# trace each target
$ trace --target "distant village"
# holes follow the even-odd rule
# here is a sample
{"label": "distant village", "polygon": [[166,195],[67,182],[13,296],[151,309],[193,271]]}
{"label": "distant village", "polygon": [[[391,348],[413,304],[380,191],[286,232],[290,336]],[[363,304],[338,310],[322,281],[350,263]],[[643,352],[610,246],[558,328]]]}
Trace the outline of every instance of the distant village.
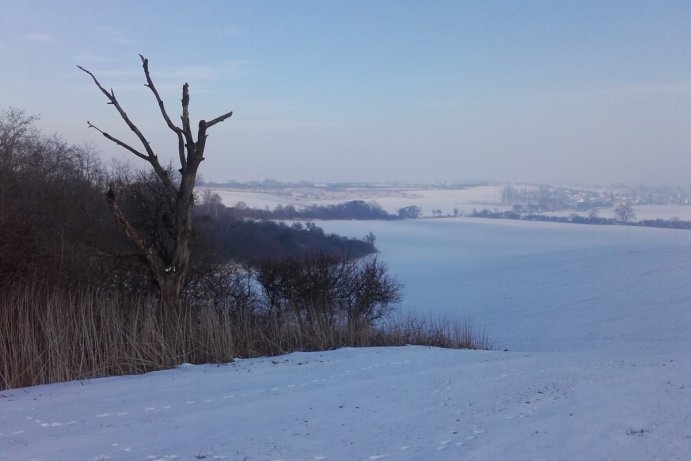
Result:
{"label": "distant village", "polygon": [[623,186],[619,186],[608,188],[573,188],[553,186],[514,185],[507,185],[502,190],[502,204],[514,207],[515,212],[548,212],[566,210],[587,211],[599,208],[616,207],[620,205],[689,205],[691,201],[691,188],[665,186],[655,187],[640,186],[634,188]]}

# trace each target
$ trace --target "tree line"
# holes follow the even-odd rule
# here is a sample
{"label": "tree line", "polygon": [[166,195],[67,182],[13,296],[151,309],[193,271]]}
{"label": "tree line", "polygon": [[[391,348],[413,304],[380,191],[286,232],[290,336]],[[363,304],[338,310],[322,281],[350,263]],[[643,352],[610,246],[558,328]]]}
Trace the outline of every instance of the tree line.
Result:
{"label": "tree line", "polygon": [[602,217],[597,210],[591,210],[586,217],[573,213],[568,216],[559,216],[530,213],[526,213],[516,209],[504,211],[492,210],[485,209],[472,211],[468,216],[480,218],[552,222],[582,224],[601,225],[621,225],[691,230],[691,221],[686,221],[676,218],[666,219],[647,219],[635,221],[636,216],[632,206],[625,204],[617,206],[613,211],[615,216],[612,218]]}
{"label": "tree line", "polygon": [[[414,205],[398,208],[396,214],[388,213],[375,201],[351,200],[339,204],[319,205],[312,205],[299,208],[293,205],[277,205],[273,210],[267,209],[251,208],[241,201],[230,207],[231,213],[240,218],[283,220],[384,220],[417,219],[423,214],[420,207]],[[221,197],[205,188],[205,203],[212,207],[217,203],[221,204]]]}
{"label": "tree line", "polygon": [[388,213],[377,203],[373,201],[353,200],[338,204],[320,205],[312,205],[298,208],[292,205],[277,205],[273,210],[248,207],[244,202],[239,202],[230,208],[236,217],[241,218],[282,220],[390,220],[399,219],[399,216]]}

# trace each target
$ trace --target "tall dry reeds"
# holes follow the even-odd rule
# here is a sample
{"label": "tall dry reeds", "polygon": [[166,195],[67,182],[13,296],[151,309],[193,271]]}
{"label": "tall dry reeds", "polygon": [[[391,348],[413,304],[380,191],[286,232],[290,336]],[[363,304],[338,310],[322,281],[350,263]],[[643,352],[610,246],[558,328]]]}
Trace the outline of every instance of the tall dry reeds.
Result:
{"label": "tall dry reeds", "polygon": [[[71,290],[35,284],[17,284],[0,291],[0,388],[15,387],[101,376],[137,373],[174,366],[184,361],[226,361],[232,358],[231,351],[223,337],[229,322],[219,318],[212,320],[207,315],[198,319],[181,318],[168,334],[164,335],[155,300],[148,298],[124,297],[94,289]],[[214,335],[210,338],[203,335],[202,327]]]}
{"label": "tall dry reeds", "polygon": [[133,374],[173,367],[182,363],[225,363],[236,357],[246,357],[274,355],[295,351],[325,350],[348,346],[391,346],[412,344],[454,348],[490,348],[486,335],[477,333],[467,325],[419,319],[414,317],[388,317],[374,326],[343,321],[306,321],[297,316],[271,314],[261,309],[244,308],[240,309],[217,308],[211,305],[191,308],[171,325],[163,326],[156,299],[121,295],[91,288],[75,289],[57,288],[38,283],[8,285],[0,290],[0,389],[21,387],[47,383],[114,375]]}

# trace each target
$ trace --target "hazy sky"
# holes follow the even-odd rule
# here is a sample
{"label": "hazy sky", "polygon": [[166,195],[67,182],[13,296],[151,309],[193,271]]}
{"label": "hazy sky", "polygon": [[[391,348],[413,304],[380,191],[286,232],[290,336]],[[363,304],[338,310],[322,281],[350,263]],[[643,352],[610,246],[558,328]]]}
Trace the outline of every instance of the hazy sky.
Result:
{"label": "hazy sky", "polygon": [[0,20],[0,109],[13,106],[41,116],[40,127],[47,132],[58,132],[69,142],[94,144],[104,156],[133,157],[86,128],[86,120],[115,135],[132,140],[129,131],[77,64],[92,70],[106,87],[112,87],[131,117],[141,126],[162,156],[176,152],[176,138],[163,124],[154,99],[145,87],[138,52],[149,58],[152,75],[172,114],[178,117],[181,84],[190,82],[192,117],[210,119],[232,109],[235,116],[211,129],[201,174],[209,181],[262,179],[331,181],[492,180],[603,183],[691,184],[691,1],[560,1],[365,0],[319,1],[58,1],[4,0]]}

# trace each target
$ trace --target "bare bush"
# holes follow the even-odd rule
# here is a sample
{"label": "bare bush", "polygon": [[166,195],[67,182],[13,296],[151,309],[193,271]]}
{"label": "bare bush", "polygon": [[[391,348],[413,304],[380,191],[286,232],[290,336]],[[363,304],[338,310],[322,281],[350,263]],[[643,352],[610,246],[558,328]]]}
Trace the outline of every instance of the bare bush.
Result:
{"label": "bare bush", "polygon": [[267,312],[280,318],[291,316],[307,326],[319,323],[330,325],[342,324],[349,328],[357,328],[361,326],[373,326],[376,321],[388,313],[393,305],[400,302],[402,285],[388,274],[386,266],[375,257],[368,257],[353,261],[328,255],[318,255],[276,260],[266,259],[256,264],[256,277],[264,299]]}

